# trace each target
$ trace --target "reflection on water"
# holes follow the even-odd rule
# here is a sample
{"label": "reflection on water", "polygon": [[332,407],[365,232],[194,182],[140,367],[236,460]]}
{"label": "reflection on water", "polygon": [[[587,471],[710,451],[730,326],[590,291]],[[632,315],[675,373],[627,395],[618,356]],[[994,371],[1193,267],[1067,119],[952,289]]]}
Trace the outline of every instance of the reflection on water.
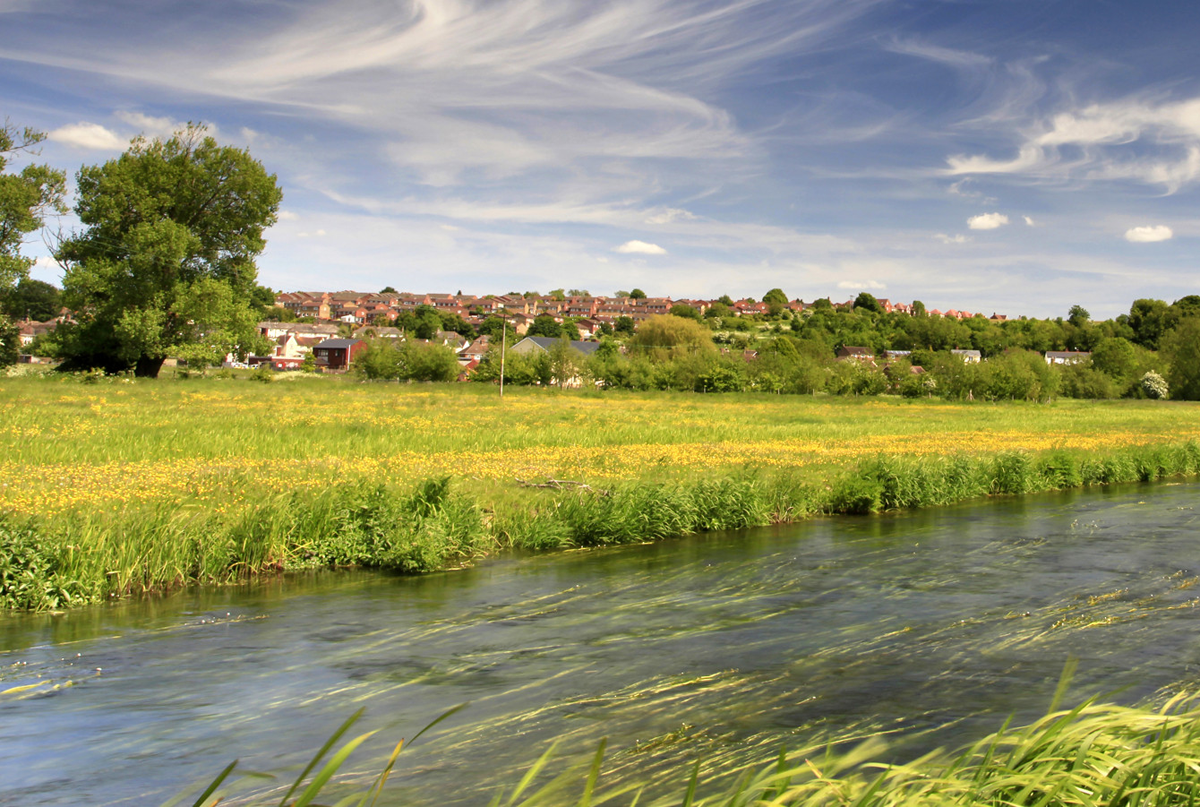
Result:
{"label": "reflection on water", "polygon": [[1067,657],[1080,658],[1075,695],[1114,691],[1125,701],[1152,697],[1161,688],[1193,687],[1200,653],[1197,611],[1196,485],[1166,485],[1006,500],[896,516],[841,518],[633,547],[496,560],[471,570],[414,578],[361,574],[313,574],[241,589],[197,590],[162,599],[54,615],[0,618],[0,689],[34,685],[0,700],[0,800],[25,804],[158,803],[185,783],[213,774],[235,756],[256,769],[277,771],[304,760],[347,715],[366,704],[364,726],[383,730],[356,762],[363,775],[374,772],[392,744],[454,705],[471,703],[412,749],[389,791],[394,801],[478,803],[499,784],[511,785],[552,740],[567,757],[580,757],[609,737],[609,781],[663,770],[677,780],[684,760],[704,758],[710,768],[823,736],[857,730],[944,727],[921,742],[952,745],[997,727],[1005,715],[1031,718],[1044,709]]}

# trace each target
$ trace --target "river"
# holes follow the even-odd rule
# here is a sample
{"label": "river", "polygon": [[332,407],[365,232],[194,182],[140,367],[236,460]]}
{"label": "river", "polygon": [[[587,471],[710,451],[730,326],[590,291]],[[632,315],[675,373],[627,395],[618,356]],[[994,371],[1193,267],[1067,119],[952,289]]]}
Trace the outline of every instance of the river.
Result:
{"label": "river", "polygon": [[564,760],[578,761],[608,737],[607,780],[681,778],[687,761],[702,757],[710,769],[828,736],[872,728],[941,729],[893,752],[900,758],[937,744],[955,745],[997,728],[1007,715],[1029,720],[1044,711],[1068,658],[1080,659],[1070,697],[1107,693],[1128,703],[1195,686],[1200,656],[1197,515],[1197,483],[1118,488],[987,501],[912,513],[821,519],[793,525],[692,537],[651,545],[493,559],[467,570],[417,577],[327,572],[239,588],[202,589],[55,615],[11,615],[0,618],[0,689],[37,685],[0,698],[0,802],[27,805],[160,803],[188,783],[213,776],[236,756],[250,769],[278,772],[303,762],[347,716],[365,705],[358,730],[381,730],[356,756],[352,771],[372,775],[393,744],[453,706],[469,704],[401,755],[400,773],[389,785],[387,803],[485,803],[498,785],[512,785],[554,739]]}

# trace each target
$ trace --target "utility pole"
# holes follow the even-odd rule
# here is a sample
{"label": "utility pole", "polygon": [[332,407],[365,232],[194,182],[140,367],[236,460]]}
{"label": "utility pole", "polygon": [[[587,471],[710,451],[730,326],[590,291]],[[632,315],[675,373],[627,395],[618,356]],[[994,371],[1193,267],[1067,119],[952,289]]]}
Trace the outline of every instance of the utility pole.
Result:
{"label": "utility pole", "polygon": [[502,342],[501,363],[500,386],[500,398],[503,399],[504,389],[505,355],[507,322],[506,317],[503,313],[501,316],[502,324]]}

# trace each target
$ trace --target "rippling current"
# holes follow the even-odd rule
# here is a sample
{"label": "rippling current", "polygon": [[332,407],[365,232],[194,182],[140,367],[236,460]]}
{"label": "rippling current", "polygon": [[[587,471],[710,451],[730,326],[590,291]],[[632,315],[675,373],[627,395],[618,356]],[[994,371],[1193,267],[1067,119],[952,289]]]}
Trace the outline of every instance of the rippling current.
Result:
{"label": "rippling current", "polygon": [[562,766],[583,759],[607,736],[606,780],[679,781],[690,759],[716,769],[826,737],[879,729],[939,729],[892,750],[899,759],[937,745],[957,745],[999,727],[1006,715],[1028,720],[1044,711],[1068,658],[1080,659],[1071,697],[1103,693],[1129,703],[1196,686],[1200,656],[1200,534],[1196,509],[1200,484],[1175,484],[1004,499],[909,514],[821,519],[803,524],[700,536],[657,544],[491,560],[471,569],[414,578],[357,573],[323,573],[235,589],[208,589],[56,615],[0,617],[0,691],[29,687],[0,696],[0,804],[158,804],[191,782],[212,777],[236,756],[246,768],[281,773],[302,763],[346,717],[363,705],[367,713],[355,730],[382,730],[354,756],[353,774],[373,776],[394,744],[453,706],[469,704],[402,754],[400,772],[387,787],[387,803],[486,803],[497,787],[512,784],[555,739]]}

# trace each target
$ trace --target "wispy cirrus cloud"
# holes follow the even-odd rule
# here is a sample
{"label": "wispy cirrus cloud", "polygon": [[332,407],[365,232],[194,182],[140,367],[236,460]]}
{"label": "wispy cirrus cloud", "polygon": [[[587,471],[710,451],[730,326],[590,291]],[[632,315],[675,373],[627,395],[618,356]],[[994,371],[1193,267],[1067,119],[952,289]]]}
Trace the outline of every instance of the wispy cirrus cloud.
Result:
{"label": "wispy cirrus cloud", "polygon": [[1015,156],[957,155],[947,158],[949,175],[1004,174],[1039,179],[1124,180],[1161,186],[1169,194],[1200,179],[1200,97],[1178,102],[1157,102],[1132,98],[1065,110],[1023,128],[1019,133]]}
{"label": "wispy cirrus cloud", "polygon": [[399,167],[431,186],[446,186],[484,178],[506,178],[536,171],[565,170],[584,161],[667,159],[709,161],[747,158],[755,148],[726,110],[712,102],[715,89],[764,59],[820,42],[880,0],[815,0],[783,4],[766,0],[611,0],[363,0],[299,4],[250,15],[243,6],[238,24],[198,23],[185,41],[154,34],[179,25],[171,16],[196,17],[178,0],[148,15],[137,32],[110,32],[106,41],[77,29],[78,48],[61,24],[53,41],[0,45],[0,56],[100,73],[202,95],[270,104],[353,125],[389,139],[382,151]]}

